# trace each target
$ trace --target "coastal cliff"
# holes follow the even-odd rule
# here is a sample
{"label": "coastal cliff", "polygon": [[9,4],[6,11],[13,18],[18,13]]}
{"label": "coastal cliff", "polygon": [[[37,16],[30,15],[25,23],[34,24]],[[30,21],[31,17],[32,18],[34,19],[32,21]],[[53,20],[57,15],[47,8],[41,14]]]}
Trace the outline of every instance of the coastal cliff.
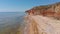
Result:
{"label": "coastal cliff", "polygon": [[25,18],[25,22],[23,23],[25,23],[23,31],[23,34],[60,34],[60,19],[59,21],[60,17],[60,2],[58,3],[52,4],[50,5],[38,6],[26,11],[27,14]]}
{"label": "coastal cliff", "polygon": [[57,3],[48,5],[37,6],[32,8],[32,9],[25,11],[28,15],[40,15],[49,17],[53,17],[59,19],[60,19],[60,2]]}

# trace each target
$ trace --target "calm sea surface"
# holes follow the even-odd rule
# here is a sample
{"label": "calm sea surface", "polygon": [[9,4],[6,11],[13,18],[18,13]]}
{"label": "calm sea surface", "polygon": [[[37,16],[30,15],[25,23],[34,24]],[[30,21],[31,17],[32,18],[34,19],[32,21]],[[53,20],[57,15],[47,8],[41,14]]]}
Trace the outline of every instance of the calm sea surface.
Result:
{"label": "calm sea surface", "polygon": [[0,12],[0,34],[12,34],[10,33],[15,34],[16,34],[16,32],[18,28],[18,26],[19,28],[21,23],[22,23],[24,15],[25,15],[24,12]]}

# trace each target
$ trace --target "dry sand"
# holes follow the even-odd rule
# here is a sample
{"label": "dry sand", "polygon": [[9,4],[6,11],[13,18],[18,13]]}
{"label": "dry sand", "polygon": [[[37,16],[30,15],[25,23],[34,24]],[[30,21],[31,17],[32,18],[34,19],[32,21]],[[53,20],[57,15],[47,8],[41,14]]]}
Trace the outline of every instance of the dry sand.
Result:
{"label": "dry sand", "polygon": [[23,33],[24,34],[60,34],[60,20],[52,19],[51,18],[42,16],[37,15],[35,16],[27,16],[27,17],[26,21],[28,21],[24,23],[26,23]]}

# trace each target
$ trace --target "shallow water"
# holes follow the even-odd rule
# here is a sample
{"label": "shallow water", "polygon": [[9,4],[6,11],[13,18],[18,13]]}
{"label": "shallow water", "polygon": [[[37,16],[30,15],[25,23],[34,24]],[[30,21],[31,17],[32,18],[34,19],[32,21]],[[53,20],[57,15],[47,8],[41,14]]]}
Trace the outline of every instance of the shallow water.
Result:
{"label": "shallow water", "polygon": [[20,26],[24,19],[23,20],[24,15],[24,12],[0,12],[0,34],[15,34],[19,33],[18,30],[20,27]]}

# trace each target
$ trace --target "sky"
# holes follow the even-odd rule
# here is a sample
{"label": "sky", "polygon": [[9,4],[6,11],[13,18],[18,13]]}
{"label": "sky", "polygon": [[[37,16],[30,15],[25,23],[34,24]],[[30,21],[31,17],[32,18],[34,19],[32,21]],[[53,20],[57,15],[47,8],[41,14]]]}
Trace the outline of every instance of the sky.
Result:
{"label": "sky", "polygon": [[60,0],[0,0],[0,12],[23,12],[32,8],[36,6],[45,5],[56,3],[56,2],[60,2]]}

